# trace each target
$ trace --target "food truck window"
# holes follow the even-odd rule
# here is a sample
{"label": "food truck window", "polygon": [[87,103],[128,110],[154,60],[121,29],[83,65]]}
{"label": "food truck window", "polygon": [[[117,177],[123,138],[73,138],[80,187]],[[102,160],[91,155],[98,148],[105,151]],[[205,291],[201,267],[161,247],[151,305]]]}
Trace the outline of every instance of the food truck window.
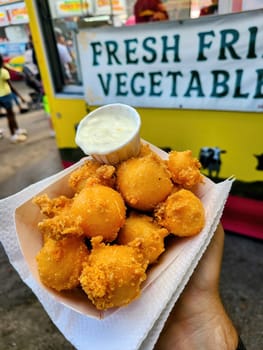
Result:
{"label": "food truck window", "polygon": [[[170,20],[182,20],[201,17],[201,16],[216,15],[223,15],[229,13],[245,11],[263,7],[263,3],[262,0],[131,0],[128,7],[129,15],[127,23],[128,25],[140,23],[145,23],[153,21]],[[161,14],[162,11],[166,11],[166,15]]]}
{"label": "food truck window", "polygon": [[82,93],[82,75],[77,42],[77,36],[79,29],[88,28],[96,26],[114,26],[119,27],[123,26],[140,24],[155,21],[181,20],[195,18],[208,15],[218,15],[246,10],[254,9],[258,7],[262,7],[262,0],[247,1],[243,0],[132,0],[36,0],[37,7],[48,58],[53,80],[53,84],[56,92],[62,92],[71,94]]}
{"label": "food truck window", "polygon": [[[77,35],[80,28],[86,28],[103,25],[116,26],[120,27],[128,24],[130,17],[134,18],[135,0],[36,0],[36,4],[40,22],[50,69],[53,81],[54,91],[72,94],[82,92],[82,75],[78,49],[77,40]],[[157,0],[160,6],[166,14],[163,19],[169,19],[190,18],[191,1],[184,1],[164,0],[164,4],[161,0]],[[145,0],[150,3],[156,0]],[[154,20],[159,20],[158,15]],[[136,24],[133,20],[132,24]]]}
{"label": "food truck window", "polygon": [[56,92],[62,92],[70,94],[81,93],[82,79],[81,69],[79,61],[79,55],[77,43],[78,23],[80,19],[88,15],[88,11],[87,2],[83,1],[39,0],[37,0],[36,3],[43,36],[46,47],[46,51],[53,80],[53,84]]}
{"label": "food truck window", "polygon": [[[36,0],[36,5],[43,36],[50,69],[53,81],[53,85],[56,92],[61,92],[71,94],[82,93],[82,75],[77,42],[77,35],[80,28],[86,28],[104,25],[113,26],[121,26],[124,22],[127,12],[126,4],[125,0],[118,0],[114,1],[108,0]],[[115,5],[117,1],[119,5]]]}

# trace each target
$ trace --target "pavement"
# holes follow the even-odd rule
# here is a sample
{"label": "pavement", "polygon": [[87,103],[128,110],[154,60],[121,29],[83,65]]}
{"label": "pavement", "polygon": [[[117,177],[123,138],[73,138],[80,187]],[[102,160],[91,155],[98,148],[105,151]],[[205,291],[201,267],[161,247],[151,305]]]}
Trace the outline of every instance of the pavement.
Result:
{"label": "pavement", "polygon": [[[236,327],[241,335],[248,350],[263,350],[263,266],[262,241],[249,238],[236,234],[226,232],[224,253],[222,267],[220,286],[221,295],[225,306]],[[0,350],[71,350],[75,348],[68,342],[51,321],[40,303],[32,292],[21,280],[18,274],[10,264],[2,245],[0,246]],[[0,140],[0,198],[4,198],[40,180],[61,170],[61,163],[57,149],[55,138],[51,136],[50,129],[47,116],[41,108],[24,114],[17,115],[20,127],[28,129],[28,140],[24,143],[12,145],[7,136]],[[0,128],[6,128],[6,118],[0,118]],[[188,349],[192,350],[207,350],[205,349]],[[27,94],[26,88],[23,92]]]}

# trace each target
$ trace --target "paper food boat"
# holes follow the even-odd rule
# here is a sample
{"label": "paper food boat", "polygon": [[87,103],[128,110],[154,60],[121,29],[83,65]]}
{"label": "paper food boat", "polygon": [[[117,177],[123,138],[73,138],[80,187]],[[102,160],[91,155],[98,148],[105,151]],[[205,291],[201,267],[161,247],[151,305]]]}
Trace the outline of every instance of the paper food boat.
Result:
{"label": "paper food boat", "polygon": [[[195,193],[201,200],[205,209],[206,220],[206,224],[203,230],[196,236],[188,238],[179,238],[172,243],[161,256],[158,263],[149,269],[147,274],[147,278],[142,287],[141,296],[137,299],[126,306],[109,310],[104,312],[97,310],[94,305],[90,302],[86,294],[80,289],[69,291],[58,292],[45,286],[39,279],[36,260],[36,256],[42,246],[42,238],[37,226],[38,222],[43,218],[38,207],[32,203],[32,198],[42,193],[46,193],[51,198],[60,195],[65,195],[70,196],[73,194],[67,183],[70,172],[74,171],[78,167],[84,163],[87,158],[83,159],[64,171],[39,192],[33,194],[32,197],[17,207],[15,211],[15,222],[17,235],[21,250],[29,269],[38,285],[53,297],[55,301],[81,314],[92,318],[103,319],[125,308],[127,313],[132,309],[141,297],[164,272],[174,268],[177,263],[179,264],[178,276],[180,276],[179,280],[175,279],[174,291],[181,288],[186,284],[185,277],[189,278],[189,261],[191,262],[191,266],[195,266],[209,241],[221,216],[224,204],[231,186],[231,182],[224,186],[222,198],[220,200],[220,188],[210,180],[206,178],[203,184],[199,184],[194,190]],[[165,160],[169,155],[153,145],[149,146]]]}

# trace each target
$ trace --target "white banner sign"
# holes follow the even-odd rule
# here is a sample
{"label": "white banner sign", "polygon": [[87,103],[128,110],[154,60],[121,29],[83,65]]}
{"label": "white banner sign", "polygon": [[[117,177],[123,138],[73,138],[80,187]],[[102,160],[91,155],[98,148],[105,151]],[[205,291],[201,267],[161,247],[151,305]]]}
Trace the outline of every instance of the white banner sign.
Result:
{"label": "white banner sign", "polygon": [[79,41],[86,102],[91,105],[99,105],[117,102],[126,103],[138,107],[233,110],[263,112],[263,10],[258,10],[245,13],[222,16],[214,16],[181,22],[166,22],[117,28],[96,28],[79,32]]}

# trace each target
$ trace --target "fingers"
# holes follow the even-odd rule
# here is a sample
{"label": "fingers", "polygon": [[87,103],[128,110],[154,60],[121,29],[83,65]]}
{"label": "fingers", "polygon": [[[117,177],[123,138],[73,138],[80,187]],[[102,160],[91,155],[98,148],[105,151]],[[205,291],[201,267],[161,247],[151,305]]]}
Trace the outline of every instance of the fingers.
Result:
{"label": "fingers", "polygon": [[224,243],[224,231],[222,226],[220,222],[209,244],[207,249],[201,259],[191,279],[190,283],[193,283],[199,290],[208,291],[217,291],[220,277],[221,266],[223,253]]}
{"label": "fingers", "polygon": [[208,319],[211,320],[211,311],[214,316],[214,310],[218,310],[222,313],[223,306],[221,304],[218,292],[218,286],[220,274],[224,243],[224,231],[222,225],[219,224],[207,248],[191,278],[176,304],[167,321],[155,350],[160,349],[172,349],[168,344],[171,339],[175,338],[175,328],[178,323],[180,329],[180,322],[184,325],[186,320],[198,320],[198,326],[200,326],[200,316],[208,314]]}

